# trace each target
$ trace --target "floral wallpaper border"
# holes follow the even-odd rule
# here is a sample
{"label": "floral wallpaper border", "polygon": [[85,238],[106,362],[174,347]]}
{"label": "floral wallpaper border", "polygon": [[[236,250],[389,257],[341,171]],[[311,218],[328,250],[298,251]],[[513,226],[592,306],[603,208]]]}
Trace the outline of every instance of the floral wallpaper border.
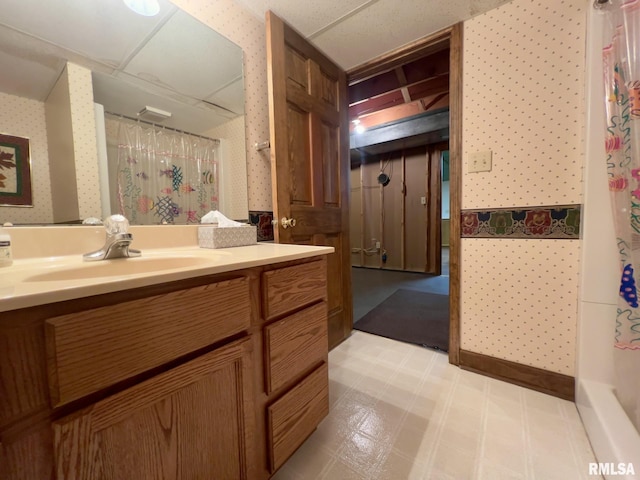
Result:
{"label": "floral wallpaper border", "polygon": [[580,229],[581,205],[575,205],[510,208],[502,208],[474,210],[463,210],[461,214],[461,238],[525,238],[548,239],[580,239]]}

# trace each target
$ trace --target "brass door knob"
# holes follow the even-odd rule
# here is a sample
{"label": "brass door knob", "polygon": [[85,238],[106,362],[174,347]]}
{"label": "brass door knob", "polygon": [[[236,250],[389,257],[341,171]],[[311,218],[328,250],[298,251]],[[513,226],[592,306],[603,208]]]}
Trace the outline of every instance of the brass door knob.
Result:
{"label": "brass door knob", "polygon": [[291,227],[291,228],[295,227],[296,223],[296,220],[292,218],[288,218],[284,217],[281,220],[281,224],[284,229]]}

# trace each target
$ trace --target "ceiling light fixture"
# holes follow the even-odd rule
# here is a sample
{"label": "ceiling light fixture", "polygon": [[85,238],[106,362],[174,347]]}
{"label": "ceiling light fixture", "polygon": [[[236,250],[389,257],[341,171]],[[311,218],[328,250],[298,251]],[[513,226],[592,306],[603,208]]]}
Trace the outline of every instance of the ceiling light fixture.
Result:
{"label": "ceiling light fixture", "polygon": [[158,108],[149,106],[146,106],[138,112],[138,116],[140,119],[152,122],[160,122],[171,118],[172,113]]}
{"label": "ceiling light fixture", "polygon": [[160,10],[158,0],[123,0],[124,4],[133,11],[138,14],[145,16],[154,16],[158,14]]}
{"label": "ceiling light fixture", "polygon": [[366,129],[361,123],[360,119],[356,119],[352,121],[354,125],[355,125],[354,130],[357,134],[362,134]]}

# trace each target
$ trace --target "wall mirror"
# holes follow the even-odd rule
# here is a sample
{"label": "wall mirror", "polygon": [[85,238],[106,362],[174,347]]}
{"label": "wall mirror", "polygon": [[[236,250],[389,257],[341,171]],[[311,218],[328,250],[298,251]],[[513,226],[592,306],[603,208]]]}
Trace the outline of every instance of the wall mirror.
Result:
{"label": "wall mirror", "polygon": [[[0,222],[10,221],[15,224],[66,223],[57,220],[52,212],[61,208],[58,204],[48,209],[47,202],[56,203],[54,177],[65,178],[58,165],[60,160],[50,153],[52,142],[61,141],[51,129],[51,120],[45,121],[45,106],[38,110],[39,103],[45,105],[70,62],[91,72],[93,99],[108,113],[98,113],[96,117],[105,119],[106,127],[98,127],[98,135],[106,130],[108,138],[111,120],[132,123],[152,122],[165,132],[179,131],[222,140],[219,183],[220,210],[231,218],[244,219],[248,217],[245,150],[243,56],[241,48],[166,0],[159,0],[160,10],[156,16],[148,17],[134,13],[120,0],[85,1],[81,0],[4,0],[0,13],[0,91],[0,133],[29,137],[34,197],[32,208],[0,206]],[[104,167],[97,182],[111,195],[111,201],[102,195],[96,217],[114,210],[117,188],[111,177],[109,189],[105,177],[113,166],[110,157],[108,168]],[[102,188],[97,184],[84,182],[80,179],[63,183],[66,190],[77,184],[76,199],[88,190]],[[34,104],[43,118],[30,118],[24,121]],[[151,178],[162,174],[149,171],[136,173]],[[68,215],[71,224],[83,219]],[[170,117],[155,115],[156,111],[170,113]],[[131,223],[173,223],[169,222],[138,222]],[[180,188],[187,189],[193,186],[184,184]],[[145,108],[148,115],[139,117]],[[73,143],[83,140],[73,137]],[[186,223],[183,218],[174,223]]]}

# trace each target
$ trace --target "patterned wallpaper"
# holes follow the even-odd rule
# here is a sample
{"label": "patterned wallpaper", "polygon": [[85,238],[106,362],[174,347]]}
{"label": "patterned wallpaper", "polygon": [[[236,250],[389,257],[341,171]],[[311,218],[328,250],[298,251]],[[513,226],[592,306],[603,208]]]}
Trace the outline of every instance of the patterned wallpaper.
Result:
{"label": "patterned wallpaper", "polygon": [[221,205],[221,210],[227,217],[235,219],[248,219],[248,208],[245,193],[248,187],[246,164],[245,145],[245,117],[238,117],[207,132],[207,136],[220,139],[223,152],[223,158],[221,180],[224,193],[222,197],[225,203]]}
{"label": "patterned wallpaper", "polygon": [[16,96],[0,93],[0,133],[29,138],[30,142],[32,176],[33,208],[13,207],[0,207],[0,224],[5,222],[20,223],[49,223],[53,221],[46,128],[44,103]]}
{"label": "patterned wallpaper", "polygon": [[267,80],[265,23],[232,0],[218,0],[211,2],[203,2],[199,0],[171,0],[178,6],[232,41],[240,46],[244,53],[246,136],[248,188],[248,201],[250,210],[272,210],[270,160],[268,149],[258,152],[253,148],[254,144],[269,140],[269,122]]}
{"label": "patterned wallpaper", "polygon": [[577,286],[580,263],[580,244],[576,241],[558,240],[462,239],[463,276],[462,281],[462,348],[471,351],[568,375],[574,375],[577,307]]}
{"label": "patterned wallpaper", "polygon": [[95,116],[93,98],[93,90],[90,70],[72,63],[68,63],[67,68],[69,83],[70,104],[74,142],[75,170],[78,196],[79,219],[102,216],[100,190],[95,186],[100,185],[98,166]]}
{"label": "patterned wallpaper", "polygon": [[[462,206],[463,210],[545,205],[549,206],[581,203],[584,140],[585,2],[581,0],[516,0],[464,23],[463,110],[463,155]],[[580,241],[576,240],[463,238],[461,264],[462,268],[461,345],[463,349],[569,375],[574,375]],[[466,156],[470,153],[489,149],[493,152],[492,172],[467,173]]]}
{"label": "patterned wallpaper", "polygon": [[[584,90],[586,13],[584,0],[516,0],[464,23],[463,108],[463,154],[464,168],[462,209],[540,205],[563,205],[581,203],[581,179],[584,148]],[[492,172],[467,174],[466,157],[470,152],[492,150]]]}

